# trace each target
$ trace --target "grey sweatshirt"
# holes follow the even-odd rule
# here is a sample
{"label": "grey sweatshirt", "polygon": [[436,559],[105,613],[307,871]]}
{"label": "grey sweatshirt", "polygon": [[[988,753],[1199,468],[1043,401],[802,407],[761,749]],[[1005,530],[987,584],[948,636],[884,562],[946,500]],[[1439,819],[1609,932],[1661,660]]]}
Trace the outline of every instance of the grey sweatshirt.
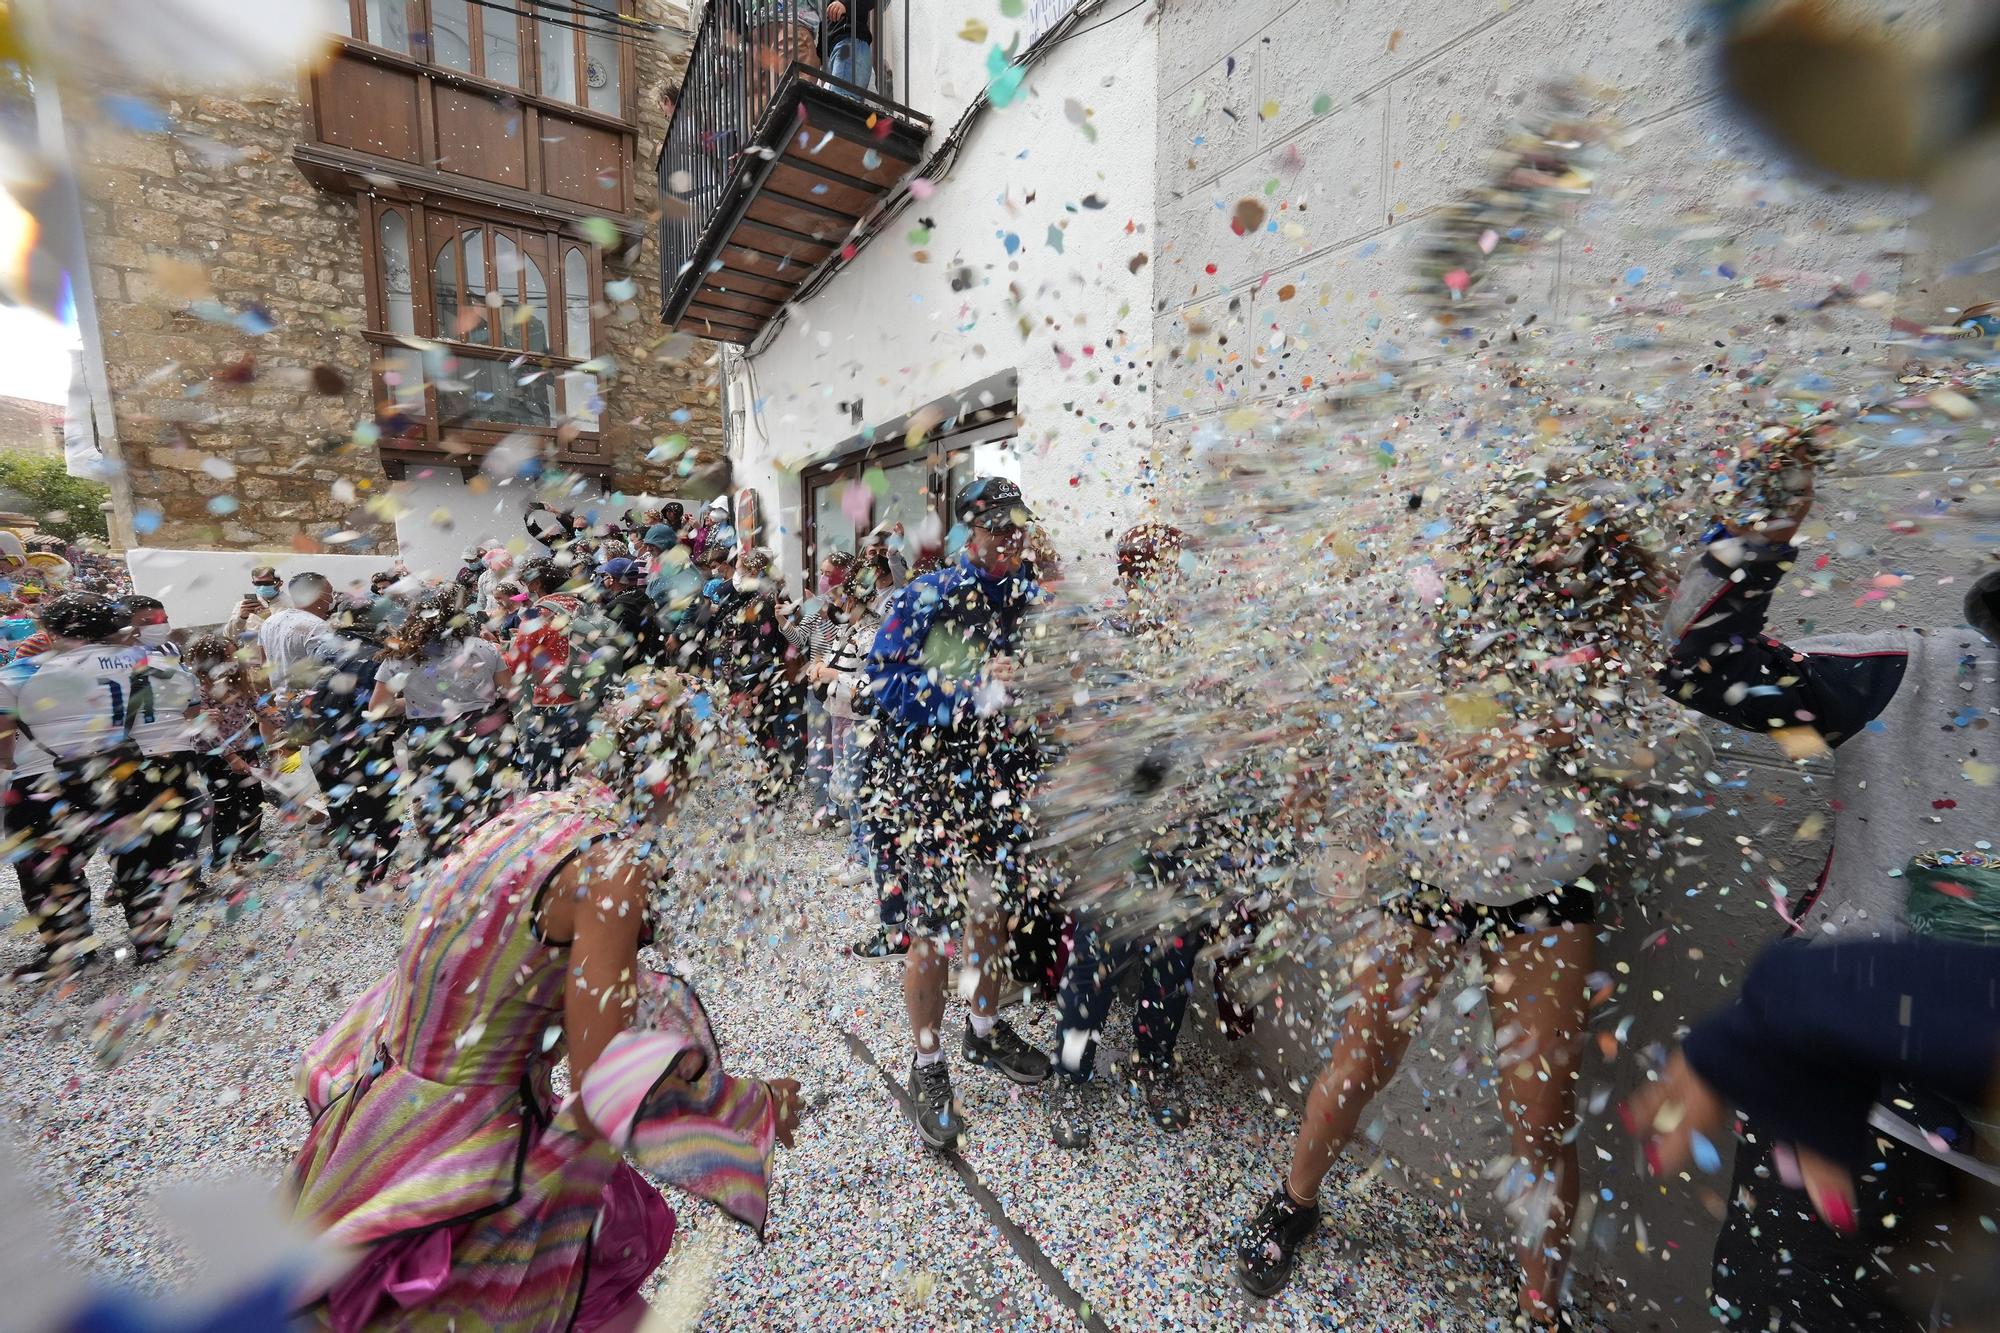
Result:
{"label": "grey sweatshirt", "polygon": [[1967,598],[1967,625],[1816,637],[1785,645],[1763,633],[1771,594],[1796,557],[1796,549],[1729,540],[1713,545],[1683,579],[1667,620],[1674,648],[1661,678],[1671,697],[1731,725],[1768,734],[1807,727],[1834,750],[1833,845],[1817,884],[1788,909],[1804,934],[1860,938],[1901,934],[1907,889],[1901,873],[1912,857],[1927,850],[1966,849],[1980,839],[2000,841],[2000,593],[2000,572],[1982,577]]}

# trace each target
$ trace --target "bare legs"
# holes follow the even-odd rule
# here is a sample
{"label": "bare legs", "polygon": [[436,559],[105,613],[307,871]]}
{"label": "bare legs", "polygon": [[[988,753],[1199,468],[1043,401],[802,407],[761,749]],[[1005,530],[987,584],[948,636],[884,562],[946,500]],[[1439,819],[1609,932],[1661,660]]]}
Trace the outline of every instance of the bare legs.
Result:
{"label": "bare legs", "polygon": [[[1570,1229],[1577,1206],[1577,1152],[1568,1135],[1574,1120],[1576,1074],[1587,1011],[1586,982],[1595,944],[1589,926],[1562,925],[1504,937],[1481,948],[1488,971],[1487,998],[1501,1039],[1501,1107],[1525,1184],[1515,1207],[1521,1276],[1520,1309],[1537,1323],[1551,1323],[1570,1251]],[[1456,949],[1428,932],[1393,926],[1389,944],[1356,977],[1357,1002],[1348,1010],[1333,1056],[1309,1092],[1285,1185],[1297,1203],[1314,1203],[1324,1176],[1352,1136],[1370,1100],[1391,1079],[1425,1005],[1457,961]]]}
{"label": "bare legs", "polygon": [[1503,1039],[1499,1053],[1501,1110],[1510,1130],[1514,1155],[1527,1176],[1526,1191],[1515,1211],[1522,1278],[1520,1309],[1538,1323],[1552,1323],[1569,1257],[1578,1192],[1577,1150],[1573,1137],[1576,1080],[1587,1012],[1586,979],[1594,953],[1594,939],[1589,926],[1565,925],[1512,936],[1486,951],[1489,970],[1488,999]]}
{"label": "bare legs", "polygon": [[[1007,941],[1006,920],[991,889],[991,872],[968,874],[969,916],[966,933],[969,954],[961,984],[972,982],[968,997],[973,1013],[987,1019],[996,1013],[1003,970],[997,964]],[[939,1050],[949,967],[935,940],[913,933],[904,963],[903,982],[905,1003],[917,1052],[926,1054]]]}
{"label": "bare legs", "polygon": [[1379,957],[1360,970],[1355,979],[1356,1002],[1348,1011],[1331,1058],[1309,1091],[1286,1182],[1295,1203],[1316,1203],[1320,1183],[1354,1132],[1368,1103],[1393,1075],[1426,1002],[1456,961],[1451,949],[1438,946],[1433,934],[1391,925],[1389,938]]}

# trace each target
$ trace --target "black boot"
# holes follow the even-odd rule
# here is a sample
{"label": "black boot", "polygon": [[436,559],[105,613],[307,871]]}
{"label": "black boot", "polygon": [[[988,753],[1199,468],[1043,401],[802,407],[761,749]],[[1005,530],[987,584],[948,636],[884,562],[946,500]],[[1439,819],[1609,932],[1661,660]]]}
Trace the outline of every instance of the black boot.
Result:
{"label": "black boot", "polygon": [[1293,1272],[1298,1250],[1317,1228],[1321,1215],[1317,1204],[1302,1206],[1293,1201],[1282,1184],[1253,1218],[1237,1247],[1237,1277],[1240,1285],[1253,1295],[1267,1299],[1282,1290]]}

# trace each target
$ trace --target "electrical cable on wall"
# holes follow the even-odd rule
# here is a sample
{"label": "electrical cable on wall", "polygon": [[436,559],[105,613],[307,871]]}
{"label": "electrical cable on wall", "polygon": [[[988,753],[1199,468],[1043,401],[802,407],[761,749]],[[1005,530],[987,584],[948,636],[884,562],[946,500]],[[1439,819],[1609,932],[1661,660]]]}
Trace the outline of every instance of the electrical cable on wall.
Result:
{"label": "electrical cable on wall", "polygon": [[[931,156],[905,180],[893,200],[884,203],[849,236],[846,246],[858,254],[914,201],[908,182],[915,179],[938,180],[950,171],[976,123],[992,105],[984,89],[962,114]],[[1016,64],[1021,70],[1031,68],[1064,42],[1111,23],[1157,0],[1138,0],[1096,23],[1085,24],[1086,18],[1095,18],[1110,0],[1099,0],[1091,6],[1078,6],[1032,44]],[[770,347],[787,322],[791,308],[816,296],[836,274],[853,262],[851,258],[827,265],[808,278],[742,354],[745,367]]]}
{"label": "electrical cable on wall", "polygon": [[[568,29],[625,43],[636,43],[651,34],[666,31],[665,25],[635,20],[622,20],[617,28],[597,26],[588,20],[556,16],[542,7],[544,0],[520,0],[531,8],[519,8],[494,0],[465,0],[468,4],[484,9],[532,19],[539,23]],[[607,18],[599,11],[594,11],[600,19]]]}

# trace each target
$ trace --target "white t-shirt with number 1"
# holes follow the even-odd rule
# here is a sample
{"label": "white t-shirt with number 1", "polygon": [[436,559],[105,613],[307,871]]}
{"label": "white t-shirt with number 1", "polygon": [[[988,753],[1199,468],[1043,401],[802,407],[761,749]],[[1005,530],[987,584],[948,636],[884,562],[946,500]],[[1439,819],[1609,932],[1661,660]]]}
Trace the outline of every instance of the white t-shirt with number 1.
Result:
{"label": "white t-shirt with number 1", "polygon": [[0,715],[15,719],[14,772],[19,777],[49,772],[58,761],[78,761],[101,755],[130,740],[148,755],[170,753],[191,748],[191,729],[198,698],[198,682],[176,659],[138,646],[89,645],[15,661],[0,670]]}

